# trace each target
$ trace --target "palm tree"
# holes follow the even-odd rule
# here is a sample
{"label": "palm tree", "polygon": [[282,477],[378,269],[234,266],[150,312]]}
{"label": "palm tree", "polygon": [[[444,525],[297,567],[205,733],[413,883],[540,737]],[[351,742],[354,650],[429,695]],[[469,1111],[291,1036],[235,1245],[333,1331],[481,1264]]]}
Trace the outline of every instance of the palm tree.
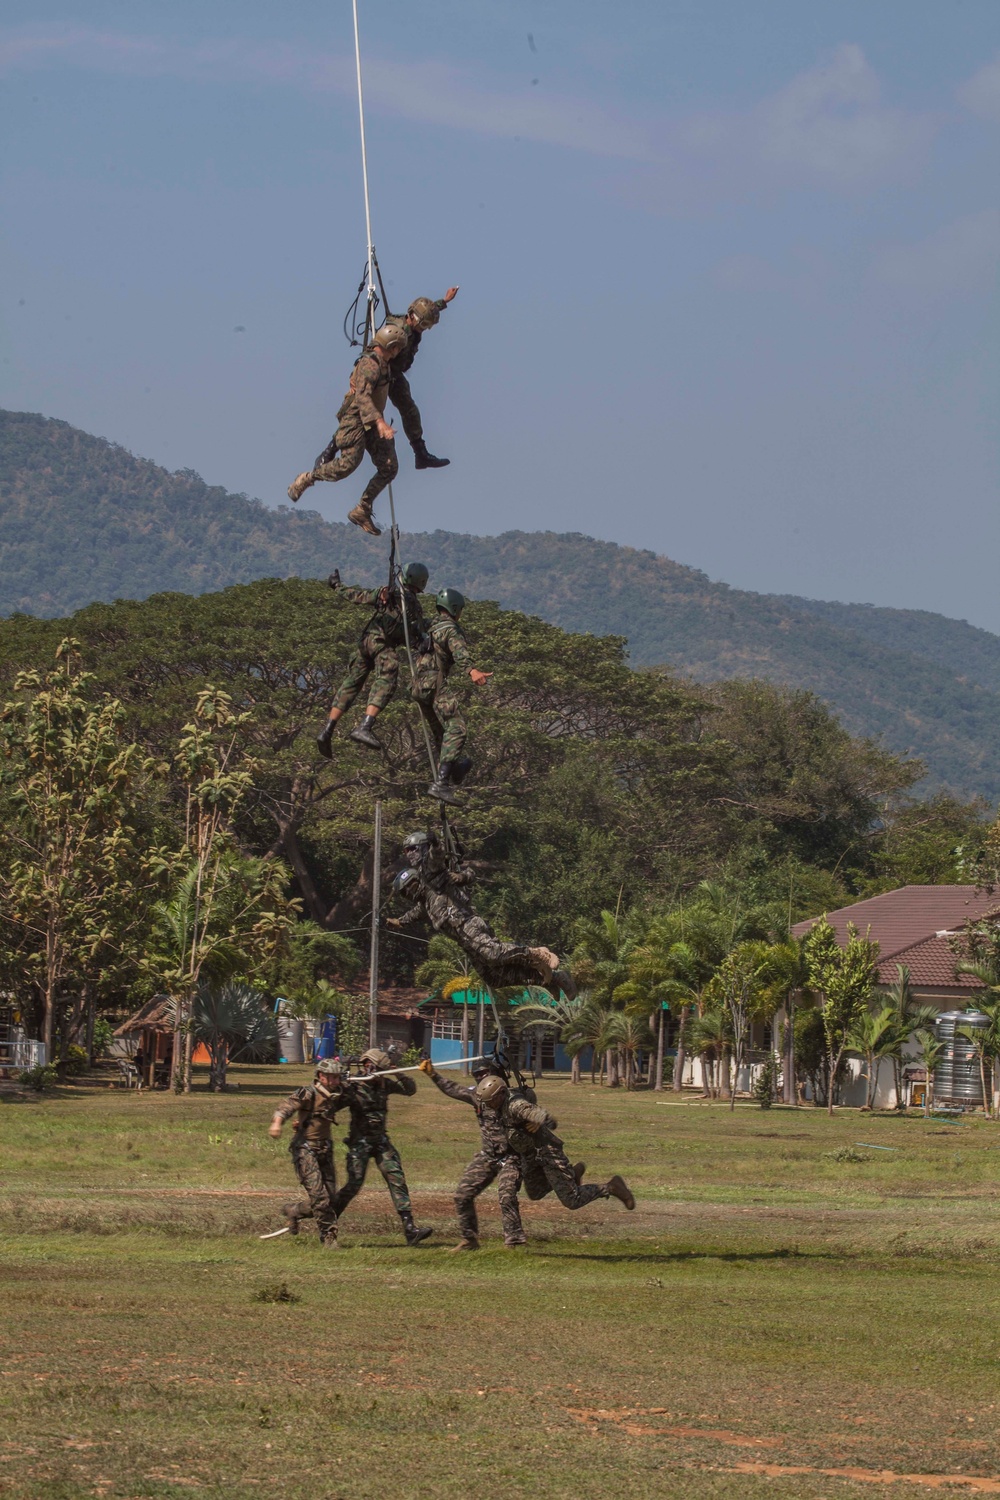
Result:
{"label": "palm tree", "polygon": [[929,1116],[933,1095],[934,1072],[944,1047],[943,1043],[939,1042],[931,1032],[923,1029],[914,1034],[918,1047],[918,1054],[925,1069],[926,1077],[923,1114]]}
{"label": "palm tree", "polygon": [[727,1053],[730,1042],[727,1016],[720,1010],[709,1010],[695,1017],[691,1029],[691,1042],[693,1054],[702,1061],[705,1094],[710,1098],[718,1098],[721,1092],[723,1073],[723,1060]]}
{"label": "palm tree", "polygon": [[569,1001],[563,995],[556,1004],[551,999],[528,1002],[517,1007],[516,1015],[521,1027],[534,1026],[540,1029],[550,1028],[556,1030],[571,1059],[571,1081],[575,1084],[580,1082],[579,1055],[589,1043],[578,1034],[578,1027],[582,1016],[588,1004],[588,997],[580,995]]}
{"label": "palm tree", "polygon": [[[242,1057],[252,1060],[262,1060],[271,1054],[277,1035],[277,1023],[262,994],[244,984],[233,983],[222,985],[202,982],[195,993],[191,1010],[190,1026],[193,1042],[206,1045],[210,1056],[210,1089],[217,1092],[225,1089],[228,1063]],[[181,1003],[175,1000],[173,1005],[178,1011]]]}
{"label": "palm tree", "polygon": [[897,965],[897,979],[886,993],[887,1002],[893,1012],[893,1046],[887,1053],[892,1063],[897,1109],[904,1109],[903,1073],[905,1065],[904,1048],[913,1032],[930,1028],[934,1023],[938,1014],[937,1008],[933,1006],[919,1005],[914,997],[909,968],[904,965]]}
{"label": "palm tree", "polygon": [[898,1035],[895,1007],[890,1004],[885,1006],[876,1014],[869,1010],[861,1014],[848,1034],[847,1043],[849,1049],[858,1053],[864,1058],[867,1070],[866,1087],[866,1108],[873,1109],[875,1099],[879,1064],[884,1057],[891,1056],[898,1046]]}

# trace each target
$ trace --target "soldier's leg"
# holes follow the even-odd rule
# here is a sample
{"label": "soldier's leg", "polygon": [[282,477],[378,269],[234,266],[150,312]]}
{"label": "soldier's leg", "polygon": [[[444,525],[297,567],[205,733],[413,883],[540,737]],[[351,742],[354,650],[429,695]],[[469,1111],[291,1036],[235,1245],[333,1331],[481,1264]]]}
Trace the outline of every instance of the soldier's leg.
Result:
{"label": "soldier's leg", "polygon": [[434,707],[434,696],[433,691],[428,692],[415,688],[411,690],[411,696],[417,703],[422,718],[430,734],[435,750],[435,756],[439,754],[443,736],[443,729]]}
{"label": "soldier's leg", "polygon": [[368,694],[368,715],[374,716],[388,705],[396,691],[399,677],[399,658],[397,649],[393,647],[385,647],[375,656],[373,676]]}
{"label": "soldier's leg", "polygon": [[456,1188],[454,1201],[460,1230],[464,1239],[471,1242],[478,1242],[478,1218],[475,1199],[497,1176],[500,1170],[500,1161],[481,1150],[469,1162]]}
{"label": "soldier's leg", "polygon": [[505,1246],[509,1248],[526,1243],[518,1202],[518,1193],[522,1180],[523,1160],[513,1154],[503,1160],[498,1176],[498,1191]]}
{"label": "soldier's leg", "polygon": [[576,1210],[600,1198],[608,1198],[612,1195],[609,1184],[590,1184],[578,1183],[572,1167],[564,1152],[558,1146],[538,1146],[537,1157],[539,1165],[560,1202],[568,1209]]}
{"label": "soldier's leg", "polygon": [[396,477],[399,469],[394,440],[380,438],[373,427],[365,435],[365,446],[376,468],[376,473],[368,482],[358,504],[370,514],[376,498]]}
{"label": "soldier's leg", "polygon": [[360,1191],[363,1184],[372,1152],[372,1148],[369,1142],[363,1140],[354,1143],[348,1147],[346,1159],[346,1179],[343,1187],[337,1192],[334,1204],[336,1218],[340,1218],[348,1205]]}
{"label": "soldier's leg", "polygon": [[460,700],[451,694],[438,696],[435,707],[442,723],[442,737],[439,749],[438,774],[428,790],[429,795],[445,803],[452,803],[456,800],[453,788],[463,779],[472,765],[463,765],[461,776],[455,777],[456,766],[465,743],[467,731],[463,705]]}
{"label": "soldier's leg", "polygon": [[352,707],[376,665],[378,658],[373,658],[360,649],[351,659],[346,675],[336,693],[329,717],[335,720]]}
{"label": "soldier's leg", "polygon": [[336,1237],[337,1216],[335,1207],[336,1185],[332,1146],[316,1147],[303,1143],[295,1148],[294,1157],[296,1172],[307,1194],[309,1202],[309,1214],[296,1210],[296,1218],[315,1217],[321,1239],[325,1242]]}
{"label": "soldier's leg", "polygon": [[413,398],[406,375],[398,375],[392,379],[389,389],[389,399],[397,409],[406,438],[414,449],[423,444],[423,429],[419,410]]}
{"label": "soldier's leg", "polygon": [[330,446],[339,450],[338,455],[316,467],[312,472],[313,481],[336,482],[350,476],[361,463],[366,448],[366,430],[356,414],[351,414],[340,424]]}
{"label": "soldier's leg", "polygon": [[401,1217],[411,1214],[411,1203],[401,1160],[398,1152],[391,1142],[386,1139],[377,1146],[374,1153],[376,1163],[388,1187],[394,1208]]}
{"label": "soldier's leg", "polygon": [[539,1162],[536,1154],[526,1157],[522,1157],[519,1162],[522,1180],[526,1196],[533,1201],[541,1200],[552,1191],[552,1186],[542,1166]]}

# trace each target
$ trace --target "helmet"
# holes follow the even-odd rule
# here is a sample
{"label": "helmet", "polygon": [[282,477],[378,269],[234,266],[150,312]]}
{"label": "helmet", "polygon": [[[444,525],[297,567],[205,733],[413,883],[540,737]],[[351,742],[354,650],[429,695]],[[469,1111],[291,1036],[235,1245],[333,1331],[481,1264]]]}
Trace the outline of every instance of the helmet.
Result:
{"label": "helmet", "polygon": [[402,574],[403,583],[412,586],[416,591],[421,592],[425,589],[429,578],[429,570],[425,564],[417,562],[410,562],[404,568]]}
{"label": "helmet", "polygon": [[324,1059],[318,1062],[316,1066],[316,1073],[319,1075],[325,1075],[340,1076],[345,1071],[342,1063],[338,1057],[337,1059]]}
{"label": "helmet", "polygon": [[419,848],[427,845],[431,845],[436,842],[436,835],[425,830],[420,830],[409,834],[404,841],[403,845],[403,849]]}
{"label": "helmet", "polygon": [[419,873],[415,869],[405,868],[394,879],[392,889],[394,895],[400,895],[407,894],[412,900],[415,896],[415,891],[410,888],[419,885],[420,879]]}
{"label": "helmet", "polygon": [[367,1050],[361,1054],[360,1060],[362,1063],[367,1062],[372,1062],[375,1066],[376,1070],[383,1070],[391,1067],[391,1059],[386,1052],[376,1047]]}
{"label": "helmet", "polygon": [[491,1074],[483,1078],[477,1083],[475,1092],[478,1100],[488,1107],[497,1109],[502,1105],[508,1094],[508,1087],[500,1077]]}
{"label": "helmet", "polygon": [[408,308],[408,313],[418,320],[422,331],[434,326],[439,322],[440,312],[432,299],[422,296],[415,299]]}
{"label": "helmet", "polygon": [[398,325],[391,323],[386,323],[375,333],[374,340],[375,345],[388,351],[392,349],[402,349],[406,342],[406,334]]}
{"label": "helmet", "polygon": [[444,588],[436,596],[435,602],[438,608],[443,609],[457,620],[460,616],[466,604],[465,598],[458,590],[450,588]]}
{"label": "helmet", "polygon": [[493,1075],[493,1064],[491,1060],[487,1058],[482,1058],[472,1063],[470,1067],[471,1074],[477,1081],[483,1077]]}

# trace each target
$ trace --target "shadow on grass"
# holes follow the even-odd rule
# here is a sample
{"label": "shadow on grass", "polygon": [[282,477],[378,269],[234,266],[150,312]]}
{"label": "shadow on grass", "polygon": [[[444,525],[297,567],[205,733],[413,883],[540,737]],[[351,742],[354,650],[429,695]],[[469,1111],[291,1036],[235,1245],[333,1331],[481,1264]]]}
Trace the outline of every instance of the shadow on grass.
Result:
{"label": "shadow on grass", "polygon": [[577,1250],[534,1251],[534,1257],[615,1263],[664,1264],[703,1260],[713,1260],[732,1263],[764,1262],[796,1259],[814,1261],[841,1261],[852,1257],[836,1251],[813,1251],[783,1248],[752,1252],[710,1250],[644,1251],[591,1251]]}

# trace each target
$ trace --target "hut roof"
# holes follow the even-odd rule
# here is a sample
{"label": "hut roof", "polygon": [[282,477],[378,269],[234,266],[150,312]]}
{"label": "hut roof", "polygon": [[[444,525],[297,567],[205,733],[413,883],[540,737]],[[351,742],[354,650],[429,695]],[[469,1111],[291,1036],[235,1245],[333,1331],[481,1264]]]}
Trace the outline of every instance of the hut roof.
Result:
{"label": "hut roof", "polygon": [[114,1032],[115,1037],[123,1037],[146,1029],[158,1032],[173,1032],[173,1018],[167,1014],[170,1003],[170,997],[165,995],[157,995],[147,1002],[131,1017],[120,1025]]}

